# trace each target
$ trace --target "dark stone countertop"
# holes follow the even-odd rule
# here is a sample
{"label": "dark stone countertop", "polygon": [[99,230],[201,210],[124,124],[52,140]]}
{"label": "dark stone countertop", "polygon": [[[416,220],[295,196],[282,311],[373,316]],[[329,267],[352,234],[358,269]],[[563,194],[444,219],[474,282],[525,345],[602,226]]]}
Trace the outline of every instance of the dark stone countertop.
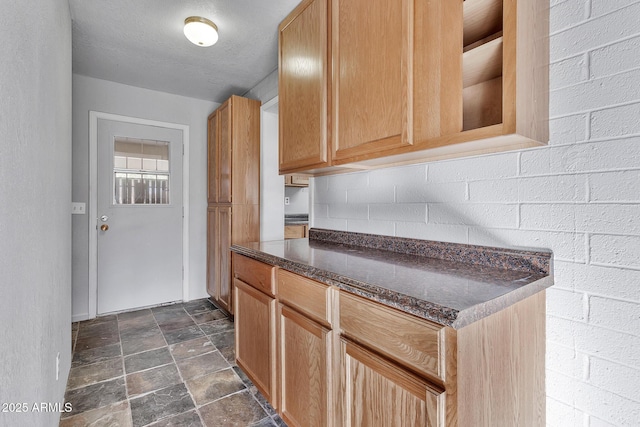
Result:
{"label": "dark stone countertop", "polygon": [[310,238],[249,243],[231,246],[232,251],[339,288],[440,324],[458,329],[509,306],[553,285],[553,278],[550,272],[552,253],[546,250],[522,250],[477,246],[316,229],[310,229]]}

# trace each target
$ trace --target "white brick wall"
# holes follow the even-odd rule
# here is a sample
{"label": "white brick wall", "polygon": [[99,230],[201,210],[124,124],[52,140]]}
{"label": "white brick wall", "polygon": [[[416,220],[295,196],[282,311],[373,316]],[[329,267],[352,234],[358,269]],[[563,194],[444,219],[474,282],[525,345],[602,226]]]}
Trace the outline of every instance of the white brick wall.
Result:
{"label": "white brick wall", "polygon": [[551,0],[550,145],[542,148],[336,176],[315,178],[312,219],[316,227],[486,245],[542,247],[554,250],[555,286],[547,292],[547,422],[549,426],[640,426],[640,0]]}

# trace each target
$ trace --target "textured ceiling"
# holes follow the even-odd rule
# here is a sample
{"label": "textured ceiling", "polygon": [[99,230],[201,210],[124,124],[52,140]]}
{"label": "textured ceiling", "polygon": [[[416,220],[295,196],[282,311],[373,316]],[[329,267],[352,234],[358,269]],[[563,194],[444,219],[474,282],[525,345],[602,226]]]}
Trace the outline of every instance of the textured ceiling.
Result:
{"label": "textured ceiling", "polygon": [[[277,25],[301,0],[69,0],[73,24],[73,73],[135,86],[218,102],[222,102],[232,94],[242,94],[254,86],[277,67]],[[182,35],[184,19],[192,15],[203,16],[213,21],[219,29],[219,40],[214,46],[206,48],[193,45]]]}

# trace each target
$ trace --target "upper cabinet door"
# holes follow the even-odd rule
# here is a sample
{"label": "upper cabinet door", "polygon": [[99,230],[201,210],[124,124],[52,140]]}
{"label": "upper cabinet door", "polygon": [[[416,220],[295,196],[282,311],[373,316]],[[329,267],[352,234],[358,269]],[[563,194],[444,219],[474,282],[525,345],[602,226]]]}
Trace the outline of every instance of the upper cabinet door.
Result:
{"label": "upper cabinet door", "polygon": [[359,156],[411,144],[410,121],[411,92],[409,88],[411,77],[409,42],[411,31],[412,2],[408,0],[332,0],[332,46],[334,62],[333,101],[333,159],[337,164],[349,160],[357,160]]}
{"label": "upper cabinet door", "polygon": [[334,61],[332,118],[333,122],[332,159],[334,165],[356,162],[415,151],[415,144],[460,131],[462,126],[462,77],[461,73],[462,51],[462,1],[366,0],[332,0],[332,53]]}
{"label": "upper cabinet door", "polygon": [[228,99],[217,111],[219,118],[218,164],[217,165],[217,171],[219,182],[218,199],[218,203],[232,203],[232,178],[231,173],[232,157],[232,132],[231,103]]}
{"label": "upper cabinet door", "polygon": [[218,124],[218,117],[217,110],[208,117],[208,164],[207,168],[208,178],[208,204],[212,204],[217,203],[218,197],[218,179],[217,168],[218,156],[217,151],[219,135],[218,132],[219,129]]}
{"label": "upper cabinet door", "polygon": [[260,170],[259,166],[260,160],[260,101],[244,98],[235,95],[231,97],[232,103],[231,119],[232,123],[232,161],[231,165],[232,173],[232,186],[233,191],[232,204],[257,205],[260,201]]}
{"label": "upper cabinet door", "polygon": [[284,172],[328,166],[328,126],[327,119],[329,107],[329,63],[328,48],[329,44],[328,9],[328,0],[305,0],[279,25],[279,153],[280,173]]}

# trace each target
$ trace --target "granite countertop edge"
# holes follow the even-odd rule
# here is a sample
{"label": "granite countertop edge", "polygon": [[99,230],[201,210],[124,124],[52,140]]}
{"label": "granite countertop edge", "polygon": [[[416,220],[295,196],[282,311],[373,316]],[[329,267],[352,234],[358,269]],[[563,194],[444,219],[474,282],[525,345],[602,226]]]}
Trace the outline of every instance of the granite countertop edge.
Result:
{"label": "granite countertop edge", "polygon": [[236,253],[292,272],[320,282],[383,304],[441,325],[459,329],[510,306],[553,285],[553,277],[549,275],[494,299],[461,311],[425,300],[405,295],[396,291],[364,282],[325,270],[316,268],[307,264],[283,258],[241,245],[232,245],[231,250]]}

